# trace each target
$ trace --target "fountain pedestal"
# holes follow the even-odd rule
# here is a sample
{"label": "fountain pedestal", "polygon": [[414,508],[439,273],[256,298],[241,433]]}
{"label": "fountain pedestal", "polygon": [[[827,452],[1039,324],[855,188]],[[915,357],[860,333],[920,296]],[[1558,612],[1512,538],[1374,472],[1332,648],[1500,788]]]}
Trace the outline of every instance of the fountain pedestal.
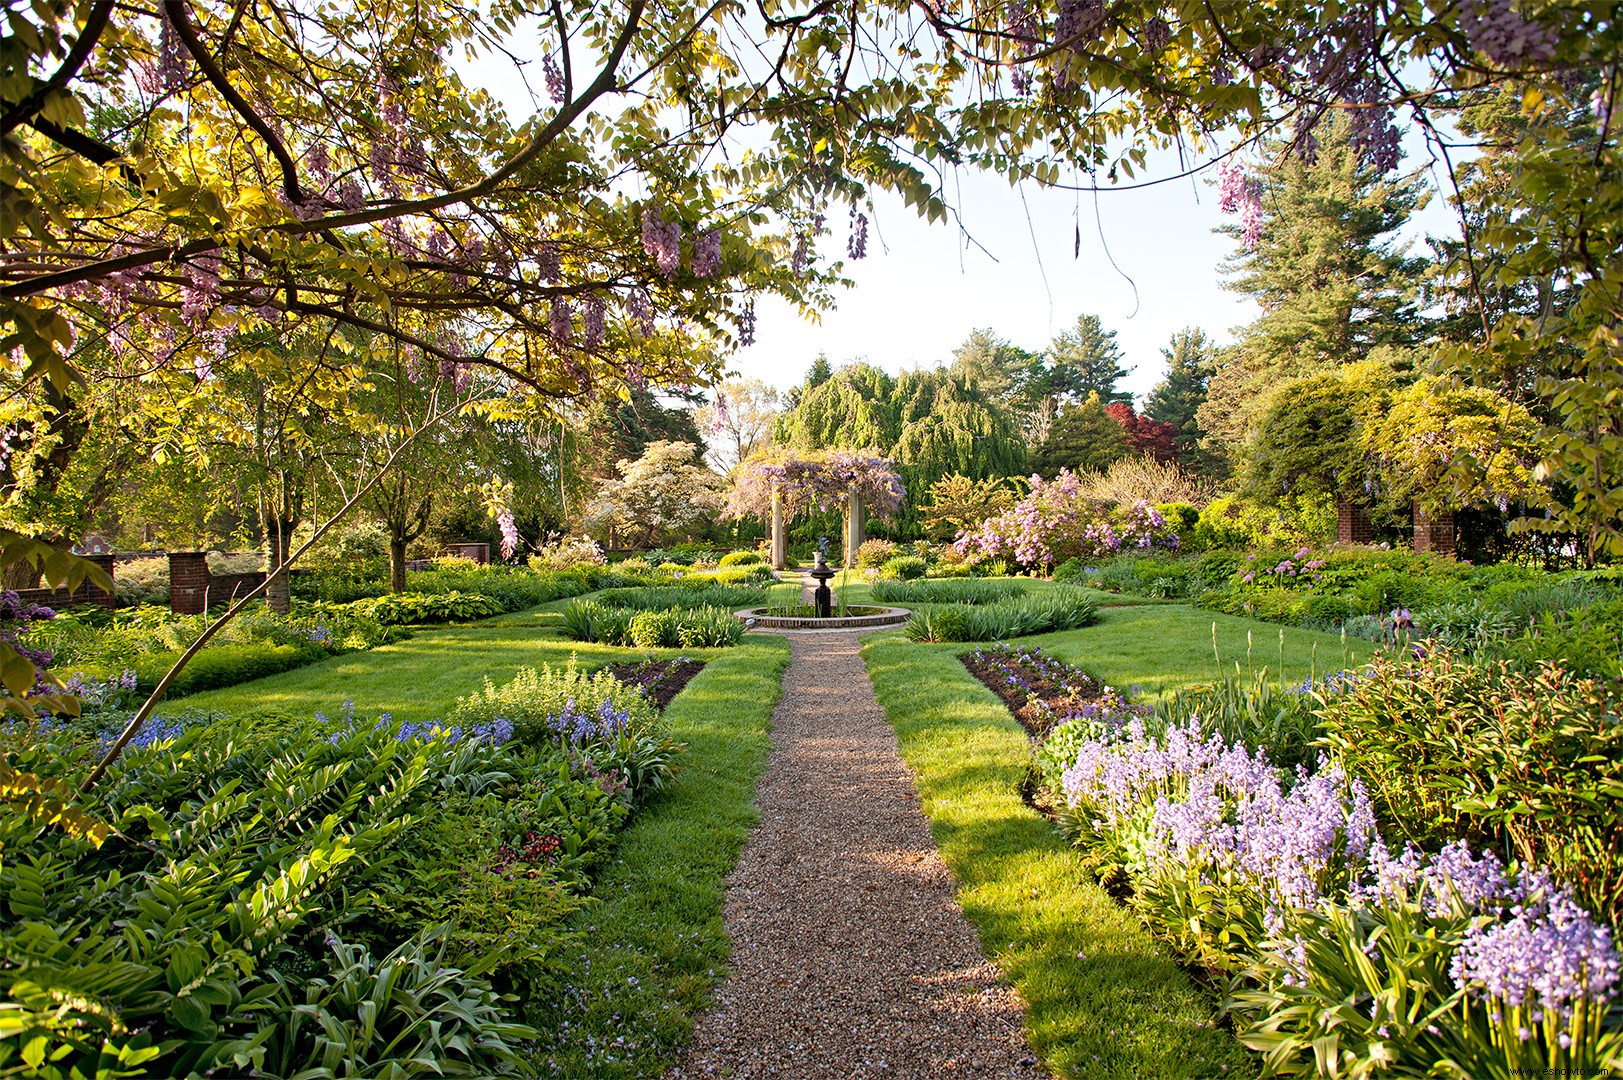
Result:
{"label": "fountain pedestal", "polygon": [[823,554],[819,551],[816,556],[814,565],[808,574],[818,583],[813,595],[813,602],[818,618],[832,618],[832,594],[827,582],[837,573],[825,563]]}

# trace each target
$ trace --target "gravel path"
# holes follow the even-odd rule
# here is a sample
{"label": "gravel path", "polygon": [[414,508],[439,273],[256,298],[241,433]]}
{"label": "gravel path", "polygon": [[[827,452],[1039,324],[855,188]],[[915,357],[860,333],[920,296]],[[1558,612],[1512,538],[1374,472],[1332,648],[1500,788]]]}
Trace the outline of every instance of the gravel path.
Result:
{"label": "gravel path", "polygon": [[1022,1035],[1019,998],[981,953],[976,935],[953,898],[953,883],[918,804],[914,781],[898,755],[896,739],[874,697],[855,633],[817,632],[789,635],[793,655],[774,716],[773,747],[756,796],[761,817],[728,881],[724,923],[734,946],[729,979],[718,990],[716,1006],[696,1026],[693,1044],[672,1077],[1038,1077],[1042,1074]]}

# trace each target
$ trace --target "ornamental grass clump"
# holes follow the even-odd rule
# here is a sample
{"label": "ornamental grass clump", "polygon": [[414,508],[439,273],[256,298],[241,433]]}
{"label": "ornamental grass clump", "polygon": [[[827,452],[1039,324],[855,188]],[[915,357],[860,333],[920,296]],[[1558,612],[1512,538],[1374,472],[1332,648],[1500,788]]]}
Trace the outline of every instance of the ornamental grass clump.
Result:
{"label": "ornamental grass clump", "polygon": [[1065,805],[1059,819],[1096,870],[1128,891],[1130,904],[1151,928],[1193,962],[1232,976],[1227,1008],[1240,1041],[1264,1054],[1271,1073],[1358,1075],[1382,1069],[1411,1074],[1487,1077],[1539,1074],[1601,1075],[1617,1065],[1623,1033],[1610,1008],[1620,968],[1612,933],[1546,871],[1527,864],[1506,865],[1486,850],[1478,857],[1460,840],[1429,856],[1409,844],[1395,857],[1377,827],[1376,803],[1362,781],[1328,760],[1286,773],[1266,753],[1208,731],[1193,716],[1154,735],[1137,717],[1066,744],[1056,793]]}
{"label": "ornamental grass clump", "polygon": [[644,610],[610,606],[594,600],[575,601],[565,608],[560,626],[564,635],[574,640],[640,648],[700,648],[733,646],[741,640],[746,628],[734,615],[731,606],[672,607],[662,610]]}
{"label": "ornamental grass clump", "polygon": [[1027,588],[1024,583],[1016,581],[997,581],[977,579],[932,579],[907,581],[897,580],[878,580],[871,587],[871,595],[875,601],[890,604],[939,604],[950,603],[974,605],[989,604],[1024,594]]}

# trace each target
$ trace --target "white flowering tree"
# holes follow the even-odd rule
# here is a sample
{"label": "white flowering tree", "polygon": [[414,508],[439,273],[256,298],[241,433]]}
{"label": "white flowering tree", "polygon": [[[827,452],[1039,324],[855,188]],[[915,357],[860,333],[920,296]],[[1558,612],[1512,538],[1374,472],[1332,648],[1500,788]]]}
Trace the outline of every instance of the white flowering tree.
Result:
{"label": "white flowering tree", "polygon": [[650,444],[639,459],[618,461],[619,478],[605,483],[585,511],[590,528],[607,534],[613,547],[617,542],[629,546],[649,546],[699,528],[714,520],[723,505],[724,480],[698,460],[698,450],[691,442],[659,441]]}

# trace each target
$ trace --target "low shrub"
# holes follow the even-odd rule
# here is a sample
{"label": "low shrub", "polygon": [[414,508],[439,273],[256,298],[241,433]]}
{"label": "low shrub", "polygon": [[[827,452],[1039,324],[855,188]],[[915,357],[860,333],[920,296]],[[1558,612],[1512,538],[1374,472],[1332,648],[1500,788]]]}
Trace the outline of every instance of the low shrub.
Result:
{"label": "low shrub", "polygon": [[351,607],[355,612],[368,616],[386,625],[424,624],[469,621],[501,614],[507,609],[499,600],[489,596],[451,591],[442,593],[396,593],[357,602]]}
{"label": "low shrub", "polygon": [[527,564],[531,570],[540,573],[554,572],[584,567],[601,567],[607,564],[605,553],[595,540],[587,536],[575,538],[563,538],[529,556]]}
{"label": "low shrub", "polygon": [[128,607],[146,604],[165,605],[169,604],[169,570],[167,557],[154,556],[123,561],[116,564],[114,575],[114,586],[116,602],[119,607]]}
{"label": "low shrub", "polygon": [[864,541],[857,549],[856,567],[862,569],[872,569],[880,567],[897,555],[897,546],[889,540],[874,538]]}
{"label": "low shrub", "polygon": [[[310,643],[301,646],[292,644],[255,643],[238,645],[229,644],[205,647],[194,656],[170,687],[168,693],[176,697],[191,693],[230,686],[293,669],[326,657],[328,653]],[[177,652],[146,653],[136,657],[130,667],[136,674],[138,690],[143,694],[151,692],[181,654]]]}
{"label": "low shrub", "polygon": [[766,589],[736,584],[721,584],[711,580],[692,580],[684,579],[684,583],[661,587],[606,588],[590,598],[599,605],[634,610],[661,610],[672,608],[728,607],[734,609],[765,605],[769,594]]}
{"label": "low shrub", "polygon": [[925,577],[927,570],[926,560],[915,555],[901,555],[891,558],[882,565],[881,572],[886,576],[900,580],[911,580]]}
{"label": "low shrub", "polygon": [[753,551],[733,551],[721,557],[718,563],[719,567],[724,568],[738,566],[749,566],[759,564],[764,561],[760,553]]}
{"label": "low shrub", "polygon": [[983,605],[949,604],[914,613],[903,629],[910,640],[932,642],[992,641],[1087,626],[1099,621],[1096,606],[1079,590],[1061,587],[1037,594],[1014,597]]}
{"label": "low shrub", "polygon": [[1326,742],[1348,771],[1368,785],[1377,813],[1406,839],[1432,849],[1458,837],[1512,852],[1526,865],[1544,865],[1592,909],[1614,922],[1623,914],[1623,725],[1618,722],[1621,699],[1613,689],[1549,663],[1527,672],[1505,661],[1472,663],[1440,647],[1420,657],[1377,657],[1346,692],[1328,699],[1320,713]]}
{"label": "low shrub", "polygon": [[566,637],[575,640],[641,648],[676,647],[684,648],[723,647],[738,644],[746,628],[733,614],[732,606],[701,605],[663,608],[623,607],[591,599],[572,602],[565,608],[560,628]]}

